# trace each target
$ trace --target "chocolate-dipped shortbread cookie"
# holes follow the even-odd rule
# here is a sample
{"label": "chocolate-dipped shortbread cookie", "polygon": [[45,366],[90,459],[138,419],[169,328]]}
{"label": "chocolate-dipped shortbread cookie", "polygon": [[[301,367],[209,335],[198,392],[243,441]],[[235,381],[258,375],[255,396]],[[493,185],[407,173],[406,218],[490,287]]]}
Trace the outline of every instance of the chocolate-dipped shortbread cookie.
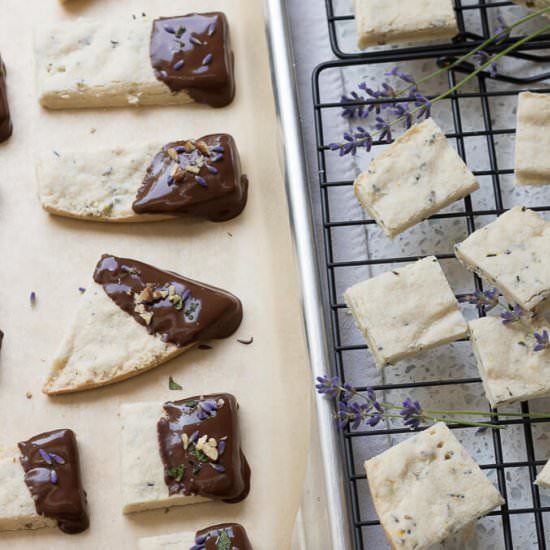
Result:
{"label": "chocolate-dipped shortbread cookie", "polygon": [[234,139],[229,134],[211,134],[199,138],[172,142],[163,146],[123,147],[112,150],[79,153],[58,151],[40,156],[37,166],[38,192],[43,207],[52,214],[93,221],[116,222],[144,222],[181,217],[200,218],[216,222],[226,221],[239,215],[247,204],[248,178],[242,173],[239,154]]}
{"label": "chocolate-dipped shortbread cookie", "polygon": [[226,338],[236,331],[242,321],[242,306],[238,298],[222,290],[134,260],[104,254],[95,269],[93,282],[88,286],[77,314],[53,361],[51,371],[44,388],[45,393],[55,394],[79,391],[113,383],[139,374],[163,363],[201,341]]}
{"label": "chocolate-dipped shortbread cookie", "polygon": [[8,139],[11,135],[13,130],[8,101],[6,79],[6,68],[1,56],[0,57],[0,143]]}

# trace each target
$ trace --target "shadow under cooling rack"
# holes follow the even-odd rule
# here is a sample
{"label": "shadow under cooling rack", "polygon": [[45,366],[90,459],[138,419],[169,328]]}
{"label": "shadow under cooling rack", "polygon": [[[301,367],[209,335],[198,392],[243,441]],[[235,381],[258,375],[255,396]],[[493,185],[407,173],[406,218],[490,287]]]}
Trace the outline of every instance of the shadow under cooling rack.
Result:
{"label": "shadow under cooling rack", "polygon": [[[522,8],[508,0],[454,0],[459,33],[451,44],[435,44],[427,46],[413,46],[405,45],[397,47],[383,46],[362,51],[357,48],[356,25],[352,6],[353,2],[349,0],[325,0],[330,41],[333,53],[339,58],[344,59],[360,58],[367,59],[381,52],[391,53],[397,50],[412,56],[416,56],[432,52],[442,48],[447,49],[460,48],[462,42],[466,39],[472,40],[472,46],[478,45],[495,33],[497,11],[510,9],[522,14]],[[405,5],[411,0],[400,0]],[[361,0],[367,2],[371,0]]]}
{"label": "shadow under cooling rack", "polygon": [[[509,59],[511,63],[525,63],[532,69],[523,76],[514,70],[495,79],[484,73],[442,102],[439,112],[433,113],[462,158],[471,165],[473,141],[480,165],[472,168],[481,183],[481,190],[422,223],[442,232],[436,249],[408,236],[397,244],[376,235],[379,227],[354,203],[352,181],[371,158],[362,150],[363,158],[341,157],[327,145],[341,137],[342,126],[350,122],[342,119],[338,92],[330,91],[339,86],[341,94],[362,68],[382,74],[384,67],[399,64],[405,71],[407,63],[435,66],[440,58],[465,53],[472,46],[460,43],[443,47],[390,50],[370,54],[369,58],[344,59],[320,64],[313,74],[313,96],[321,201],[324,256],[320,261],[328,286],[325,306],[330,332],[331,357],[335,374],[363,390],[368,385],[381,392],[433,391],[453,405],[456,394],[477,392],[488,410],[475,364],[457,374],[458,365],[451,370],[415,370],[411,375],[399,373],[399,365],[388,370],[384,377],[372,382],[366,372],[378,377],[364,341],[358,338],[342,301],[342,291],[370,271],[370,276],[432,253],[439,258],[457,295],[484,287],[481,280],[461,269],[453,254],[454,230],[461,240],[521,200],[550,220],[550,186],[540,194],[519,199],[513,180],[513,157],[508,151],[515,134],[515,107],[518,92],[526,90],[550,93],[541,81],[548,77],[545,55],[534,55],[532,51],[550,47],[547,39],[528,44]],[[494,532],[494,546],[482,547],[509,550],[546,549],[550,544],[550,502],[533,483],[548,451],[540,449],[538,431],[549,425],[548,421],[506,420],[494,410],[494,421],[505,424],[521,442],[521,452],[511,458],[508,437],[496,430],[486,435],[488,458],[480,463],[507,500],[506,504],[478,522]],[[349,525],[355,550],[380,550],[381,527],[372,506],[362,463],[377,448],[386,447],[410,431],[387,424],[384,428],[365,431],[344,430],[340,436],[349,509]],[[463,74],[460,67],[447,72],[433,94],[455,85]],[[367,240],[374,237],[373,245],[358,250],[344,245],[356,240],[359,230]],[[462,440],[476,441],[476,428],[456,426]],[[528,524],[533,545],[526,546],[520,535]],[[525,489],[522,499],[516,496],[515,479],[520,479]],[[534,405],[524,403],[516,406],[516,411],[527,413]],[[370,156],[376,156],[386,144],[375,143]],[[467,8],[486,12],[490,6],[480,3]],[[343,17],[330,16],[331,31]],[[492,5],[506,5],[510,2],[497,2]]]}

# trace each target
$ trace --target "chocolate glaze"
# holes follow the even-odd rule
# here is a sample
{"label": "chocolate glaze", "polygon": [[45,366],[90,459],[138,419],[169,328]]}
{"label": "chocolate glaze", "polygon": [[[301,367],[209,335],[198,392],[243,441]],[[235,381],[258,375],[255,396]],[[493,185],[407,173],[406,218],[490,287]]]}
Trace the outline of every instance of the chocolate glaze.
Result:
{"label": "chocolate glaze", "polygon": [[20,461],[25,472],[25,482],[35,503],[37,513],[57,521],[59,529],[68,534],[80,533],[88,528],[89,524],[86,493],[82,487],[80,471],[78,450],[74,432],[69,429],[60,429],[38,435],[18,444],[20,450],[22,454]]}
{"label": "chocolate glaze", "polygon": [[[235,397],[229,394],[217,394],[199,397],[194,397],[164,404],[165,415],[157,423],[160,455],[164,465],[165,479],[170,494],[198,495],[227,502],[239,502],[247,496],[250,488],[250,469],[240,447],[240,438],[237,413],[238,406]],[[207,456],[206,451],[202,452],[200,446],[201,438],[206,435],[216,440],[217,457]],[[186,449],[185,439],[189,437]]]}
{"label": "chocolate glaze", "polygon": [[150,48],[150,59],[156,78],[164,83],[175,93],[184,90],[197,102],[207,104],[213,107],[222,107],[228,105],[233,100],[235,92],[234,65],[229,36],[229,27],[225,14],[218,12],[201,14],[196,13],[183,16],[160,18],[153,21]]}
{"label": "chocolate glaze", "polygon": [[7,95],[6,78],[6,69],[1,57],[0,55],[0,142],[7,140],[11,135],[13,130],[10,115]]}
{"label": "chocolate glaze", "polygon": [[2,348],[2,344],[4,336],[4,334],[0,329],[0,349]]}
{"label": "chocolate glaze", "polygon": [[94,272],[94,280],[103,287],[108,296],[122,309],[129,314],[152,334],[159,334],[163,340],[182,347],[197,341],[226,338],[238,328],[242,319],[242,306],[238,298],[220,289],[185,278],[171,272],[161,270],[139,261],[107,255],[103,255]]}
{"label": "chocolate glaze", "polygon": [[132,209],[139,214],[169,214],[202,217],[216,222],[231,219],[240,214],[245,206],[247,199],[248,180],[241,172],[239,155],[233,137],[227,134],[215,134],[202,137],[195,141],[187,140],[169,143],[156,155],[148,168]]}
{"label": "chocolate glaze", "polygon": [[208,527],[198,531],[195,536],[195,546],[203,550],[219,550],[218,541],[220,542],[229,540],[231,543],[230,550],[253,550],[244,527],[236,523],[223,523]]}

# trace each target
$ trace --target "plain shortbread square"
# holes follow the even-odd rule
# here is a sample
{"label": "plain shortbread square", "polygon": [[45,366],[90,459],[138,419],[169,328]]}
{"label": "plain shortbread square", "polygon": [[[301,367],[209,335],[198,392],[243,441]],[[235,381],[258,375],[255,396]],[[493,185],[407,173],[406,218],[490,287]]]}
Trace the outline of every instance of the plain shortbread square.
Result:
{"label": "plain shortbread square", "polygon": [[425,350],[457,340],[467,335],[467,325],[458,308],[458,304],[436,257],[430,256],[398,270],[387,272],[357,284],[346,290],[344,297],[358,327],[364,336],[379,368],[417,354]]}
{"label": "plain shortbread square", "polygon": [[458,33],[456,19],[452,0],[406,0],[406,8],[403,0],[355,0],[355,14],[358,36],[358,48],[363,49],[378,44],[443,39],[449,39]]}
{"label": "plain shortbread square", "polygon": [[546,94],[523,92],[518,97],[516,142],[515,165],[515,174],[518,185],[535,185],[550,184],[550,124],[550,95]]}
{"label": "plain shortbread square", "polygon": [[524,310],[531,310],[543,302],[550,294],[550,223],[531,210],[521,207],[514,207],[491,223],[476,231],[464,241],[455,246],[455,255],[469,269],[498,288],[511,304],[519,304]]}
{"label": "plain shortbread square", "polygon": [[503,498],[445,424],[440,422],[420,433],[365,462],[367,478],[374,505],[387,537],[393,548],[407,550],[424,550],[443,540],[503,503]]}
{"label": "plain shortbread square", "polygon": [[[503,324],[499,317],[486,317],[469,322],[470,337],[487,398],[493,407],[550,395],[550,350],[533,351],[534,343],[524,327],[518,323]],[[533,325],[533,328],[541,332],[545,329],[549,330],[547,323]]]}
{"label": "plain shortbread square", "polygon": [[449,143],[443,132],[433,119],[429,118],[423,122],[413,126],[387,149],[370,163],[366,171],[361,174],[354,183],[354,191],[361,205],[376,221],[386,234],[391,238],[427,218],[452,203],[470,194],[479,188],[479,184],[472,173]]}

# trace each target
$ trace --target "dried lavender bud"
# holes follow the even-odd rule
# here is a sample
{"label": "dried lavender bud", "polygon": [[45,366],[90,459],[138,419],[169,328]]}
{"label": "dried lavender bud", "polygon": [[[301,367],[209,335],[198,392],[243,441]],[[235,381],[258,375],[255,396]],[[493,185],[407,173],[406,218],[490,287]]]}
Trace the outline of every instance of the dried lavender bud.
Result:
{"label": "dried lavender bud", "polygon": [[399,412],[402,417],[405,425],[409,426],[412,429],[417,429],[421,423],[425,421],[422,408],[418,401],[414,401],[409,397],[403,401],[403,409]]}
{"label": "dried lavender bud", "polygon": [[536,346],[532,349],[536,352],[542,351],[550,347],[549,334],[545,328],[541,333],[537,332],[533,335],[536,341]]}
{"label": "dried lavender bud", "polygon": [[510,309],[502,313],[501,314],[502,323],[506,325],[512,323],[521,321],[522,317],[525,313],[523,309],[519,305],[515,305],[513,308],[509,305]]}
{"label": "dried lavender bud", "polygon": [[499,300],[500,294],[497,288],[492,288],[485,291],[476,290],[473,294],[469,294],[459,298],[459,302],[468,303],[480,307],[484,307],[488,311],[499,305]]}

